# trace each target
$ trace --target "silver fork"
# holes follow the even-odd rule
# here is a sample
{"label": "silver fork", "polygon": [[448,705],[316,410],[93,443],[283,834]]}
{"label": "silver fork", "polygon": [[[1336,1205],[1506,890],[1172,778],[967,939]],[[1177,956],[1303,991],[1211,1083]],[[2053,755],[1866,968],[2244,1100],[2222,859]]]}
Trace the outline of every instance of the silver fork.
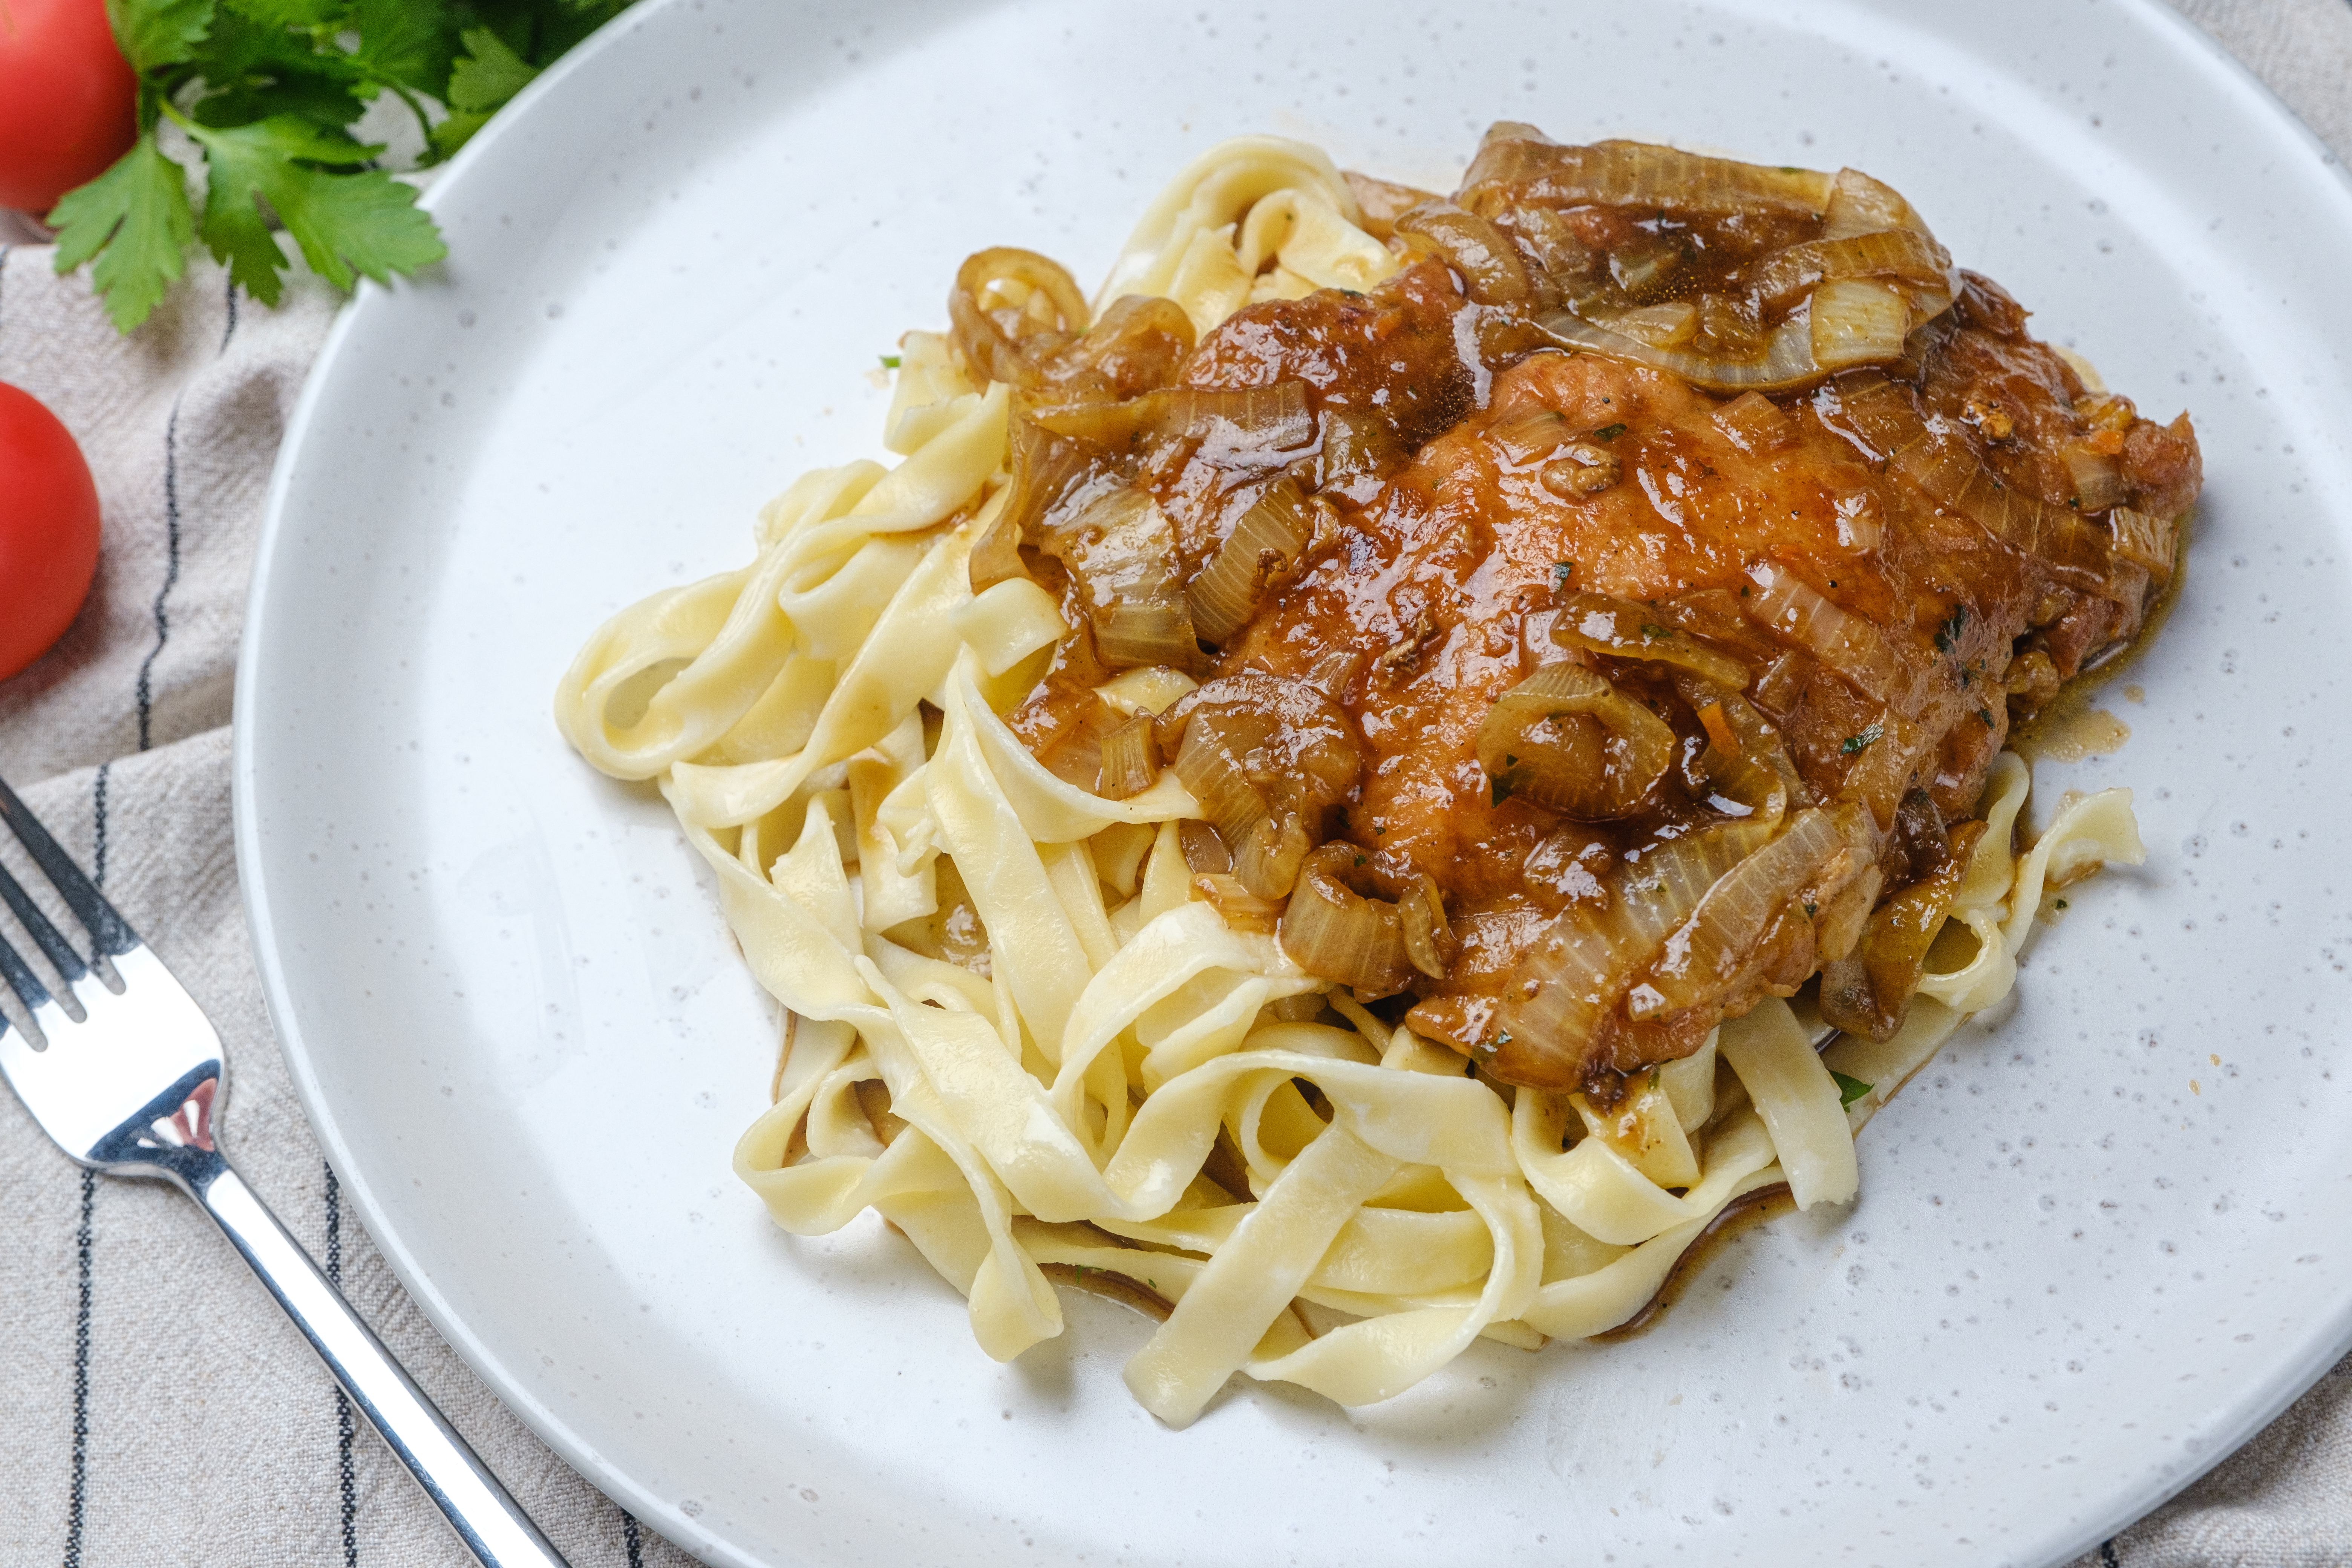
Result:
{"label": "silver fork", "polygon": [[0,1012],[0,1072],[49,1136],[76,1163],[109,1174],[168,1180],[203,1206],[318,1352],[339,1382],[486,1568],[565,1568],[564,1561],[231,1165],[216,1144],[226,1066],[217,1034],[198,1005],[2,780],[0,815],[89,933],[91,953],[85,959],[2,865],[0,896],[65,983],[57,994],[0,934],[0,973],[31,1016],[32,1035]]}

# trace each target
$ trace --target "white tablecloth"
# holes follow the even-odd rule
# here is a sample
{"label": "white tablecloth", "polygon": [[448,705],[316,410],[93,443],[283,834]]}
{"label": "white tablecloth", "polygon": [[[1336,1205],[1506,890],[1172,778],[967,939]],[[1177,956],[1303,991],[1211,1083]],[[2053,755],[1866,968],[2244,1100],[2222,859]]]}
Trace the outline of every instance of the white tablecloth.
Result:
{"label": "white tablecloth", "polygon": [[[60,647],[0,689],[0,773],[18,787],[187,984],[221,1028],[233,1063],[226,1134],[242,1169],[578,1568],[687,1561],[589,1486],[506,1411],[433,1332],[350,1217],[292,1094],[262,1005],[238,900],[228,809],[228,730],[234,656],[262,498],[283,425],[327,325],[334,300],[307,281],[275,312],[235,296],[208,263],[138,335],[119,340],[79,278],[56,279],[44,246],[0,250],[0,377],[38,395],[73,428],[96,471],[105,511],[106,542],[93,597]],[[0,1095],[0,1563],[97,1568],[135,1563],[241,1568],[284,1564],[458,1565],[468,1561],[379,1442],[361,1430],[299,1337],[194,1207],[169,1189],[88,1179],[56,1153],[11,1096]],[[2346,1363],[2255,1441],[2177,1500],[2084,1561],[2111,1565],[2352,1565],[2352,1363]],[[2341,155],[2352,156],[2352,9],[2341,0],[2185,0],[2184,8],[2265,79]]]}

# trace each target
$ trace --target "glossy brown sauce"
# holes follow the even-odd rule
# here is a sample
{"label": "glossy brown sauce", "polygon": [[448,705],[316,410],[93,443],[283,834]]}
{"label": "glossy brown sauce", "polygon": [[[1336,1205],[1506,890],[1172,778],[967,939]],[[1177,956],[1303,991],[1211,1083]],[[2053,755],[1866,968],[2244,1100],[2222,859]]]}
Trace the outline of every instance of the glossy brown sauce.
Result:
{"label": "glossy brown sauce", "polygon": [[1683,1252],[1654,1296],[1634,1315],[1617,1327],[1592,1337],[1592,1342],[1613,1343],[1638,1337],[1655,1326],[1666,1311],[1678,1303],[1726,1247],[1780,1216],[1797,1211],[1790,1189],[1784,1184],[1776,1184],[1744,1195],[1722,1210]]}
{"label": "glossy brown sauce", "polygon": [[[2187,548],[2194,530],[2194,510],[2182,518],[2176,565],[2169,578],[2151,596],[2138,627],[2126,641],[2102,654],[2061,688],[2055,696],[2012,727],[2011,746],[2029,757],[2041,754],[2046,734],[2074,723],[2096,696],[2138,663],[2169,619],[2180,599],[2189,574]],[[2126,700],[2136,704],[2145,702],[2145,690],[2128,682],[2120,689]]]}
{"label": "glossy brown sauce", "polygon": [[[1349,732],[1353,782],[1297,803],[1277,763],[1243,759],[1269,813],[1223,816],[1234,833],[1281,816],[1295,841],[1346,847],[1380,899],[1430,878],[1448,928],[1442,961],[1380,971],[1391,1007],[1436,1006],[1426,1027],[1512,1081],[1610,1094],[1640,1068],[1688,1052],[1715,1023],[1853,952],[1856,929],[1833,906],[1892,900],[1934,875],[2011,730],[2142,632],[2172,523],[2195,499],[2202,469],[2187,416],[2163,426],[2084,382],[1994,282],[1950,266],[1899,195],[1864,178],[1732,164],[1622,143],[1564,149],[1524,127],[1496,126],[1450,201],[1381,187],[1367,217],[1403,265],[1369,293],[1331,290],[1247,306],[1200,337],[1162,396],[1288,396],[1295,435],[1256,445],[1198,424],[1101,446],[1087,483],[1140,486],[1164,514],[1175,560],[1153,580],[1199,585],[1256,510],[1294,493],[1295,546],[1247,549],[1260,574],[1245,615],[1201,645],[1194,672],[1236,690],[1314,692]],[[1527,967],[1576,907],[1604,908],[1626,867],[1738,818],[1709,765],[1706,693],[1633,644],[1565,646],[1553,635],[1570,595],[1603,595],[1651,636],[1687,638],[1738,672],[1718,687],[1758,710],[1796,776],[1790,806],[1864,811],[1868,876],[1849,858],[1818,902],[1780,887],[1778,921],[1715,992],[1637,1017],[1622,999],[1649,958],[1629,959],[1545,1063],[1503,1060],[1514,1009],[1552,983]],[[1479,753],[1480,728],[1520,682],[1562,663],[1596,674],[1671,732],[1673,762],[1605,810],[1548,807]],[[1752,362],[1775,333],[1803,332],[1829,258],[1858,236],[1887,257],[1871,288],[1917,312],[1864,369],[1817,372],[1735,398],[1715,366]],[[1080,636],[1012,724],[1050,763],[1107,667]],[[1113,630],[1050,508],[1029,566],[1100,639]],[[1638,312],[1681,344],[1678,362],[1596,347],[1557,323],[1632,322]],[[1293,884],[1228,860],[1246,893],[1226,913],[1275,927]],[[1075,389],[1117,357],[1078,340],[1034,374]],[[1202,727],[1175,717],[1155,742],[1172,749]],[[1083,746],[1065,776],[1091,778]]]}

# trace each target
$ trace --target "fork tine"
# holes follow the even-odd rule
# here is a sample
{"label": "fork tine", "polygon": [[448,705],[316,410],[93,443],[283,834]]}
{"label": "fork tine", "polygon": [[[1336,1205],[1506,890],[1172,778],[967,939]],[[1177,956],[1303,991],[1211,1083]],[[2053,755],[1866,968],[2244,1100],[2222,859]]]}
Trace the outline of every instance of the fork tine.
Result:
{"label": "fork tine", "polygon": [[[44,984],[4,936],[0,936],[0,978],[4,978],[27,1010],[36,1015],[52,1000]],[[9,1021],[0,1016],[0,1032],[5,1032]]]}
{"label": "fork tine", "polygon": [[82,979],[89,972],[86,963],[28,896],[19,881],[4,867],[0,867],[0,902],[5,902],[31,933],[36,942],[68,985]]}
{"label": "fork tine", "polygon": [[34,816],[4,780],[0,780],[0,815],[90,933],[100,956],[125,954],[140,945],[138,935]]}

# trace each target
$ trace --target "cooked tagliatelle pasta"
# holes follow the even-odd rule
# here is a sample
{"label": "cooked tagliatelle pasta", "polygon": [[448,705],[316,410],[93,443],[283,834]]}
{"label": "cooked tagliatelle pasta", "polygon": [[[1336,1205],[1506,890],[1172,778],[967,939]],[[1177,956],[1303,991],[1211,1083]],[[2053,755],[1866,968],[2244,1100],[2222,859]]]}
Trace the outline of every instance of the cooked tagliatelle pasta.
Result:
{"label": "cooked tagliatelle pasta", "polygon": [[1358,1405],[1396,1395],[1484,1338],[1525,1349],[1624,1325],[1728,1205],[1782,1185],[1801,1208],[1855,1196],[1855,1133],[1966,1018],[2001,999],[2045,895],[2104,864],[2142,859],[2126,791],[2068,800],[2021,854],[2028,767],[2002,746],[2011,723],[2140,628],[2199,485],[2194,435],[2146,421],[2023,331],[2023,313],[1990,280],[1958,271],[1904,198],[1868,176],[1751,166],[1627,142],[1574,148],[1498,125],[1450,198],[1340,173],[1312,146],[1249,137],[1208,153],[1152,203],[1091,304],[1056,264],[1024,250],[982,250],[956,274],[948,331],[905,336],[879,463],[812,471],[761,511],[748,566],[644,599],[594,633],[558,689],[558,723],[595,768],[657,784],[706,862],[751,970],[787,1011],[773,1104],[740,1138],[735,1169],[788,1231],[821,1235],[876,1210],[964,1295],[982,1350],[1007,1360],[1063,1331],[1056,1279],[1107,1289],[1162,1320],[1126,1371],[1134,1396],[1171,1425],[1191,1422],[1237,1371]]}

